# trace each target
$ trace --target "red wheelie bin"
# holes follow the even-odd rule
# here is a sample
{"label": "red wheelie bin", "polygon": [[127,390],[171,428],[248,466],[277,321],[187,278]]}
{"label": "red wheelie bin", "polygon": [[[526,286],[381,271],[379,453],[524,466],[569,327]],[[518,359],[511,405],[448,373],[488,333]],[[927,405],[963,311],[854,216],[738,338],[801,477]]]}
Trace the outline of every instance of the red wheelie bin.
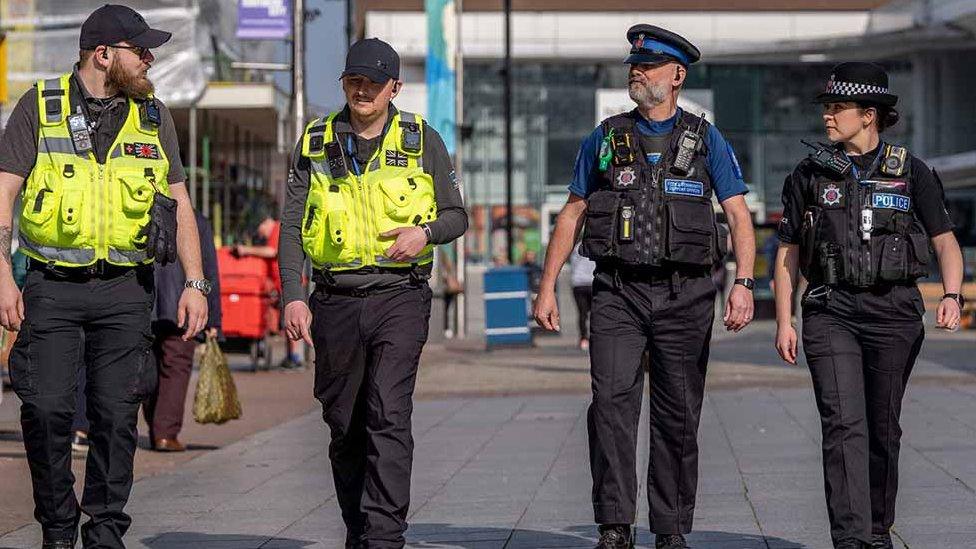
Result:
{"label": "red wheelie bin", "polygon": [[270,369],[273,364],[271,337],[279,332],[279,296],[271,275],[268,260],[256,257],[234,257],[231,247],[225,247],[218,250],[218,261],[220,281],[223,332],[226,337],[246,340],[249,344],[253,370]]}

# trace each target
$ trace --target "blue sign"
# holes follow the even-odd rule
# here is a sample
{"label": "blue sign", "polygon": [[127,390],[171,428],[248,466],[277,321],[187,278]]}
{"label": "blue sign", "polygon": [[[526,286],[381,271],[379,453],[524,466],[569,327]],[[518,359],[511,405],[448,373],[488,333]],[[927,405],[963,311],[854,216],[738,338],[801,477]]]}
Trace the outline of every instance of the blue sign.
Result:
{"label": "blue sign", "polygon": [[670,194],[701,197],[704,195],[703,183],[689,180],[673,179],[665,179],[665,193]]}
{"label": "blue sign", "polygon": [[290,37],[292,29],[291,4],[290,0],[238,0],[238,23],[236,37],[240,39],[265,40],[282,40]]}
{"label": "blue sign", "polygon": [[883,209],[893,209],[905,212],[909,211],[911,205],[911,201],[910,197],[903,195],[884,193],[874,193],[872,197],[872,204],[874,208]]}
{"label": "blue sign", "polygon": [[455,7],[454,0],[425,0],[428,44],[426,62],[427,106],[426,120],[441,136],[449,154],[453,155],[455,151],[455,131],[456,123],[455,100],[454,35]]}

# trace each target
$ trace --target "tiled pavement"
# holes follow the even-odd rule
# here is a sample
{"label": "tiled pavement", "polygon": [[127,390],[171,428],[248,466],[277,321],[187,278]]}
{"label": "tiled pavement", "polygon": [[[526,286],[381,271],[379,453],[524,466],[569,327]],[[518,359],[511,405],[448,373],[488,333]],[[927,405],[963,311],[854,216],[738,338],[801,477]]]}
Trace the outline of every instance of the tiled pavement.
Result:
{"label": "tiled pavement", "polygon": [[[586,436],[586,395],[506,397],[418,401],[413,425],[417,445],[408,541],[415,548],[504,548],[592,547],[596,533],[590,507]],[[344,532],[336,505],[327,456],[328,434],[318,415],[313,413],[203,456],[171,472],[137,482],[128,510],[135,520],[126,540],[132,548],[341,548]],[[819,422],[810,390],[798,387],[710,391],[704,407],[700,434],[701,448],[699,494],[694,533],[689,539],[695,549],[817,549],[829,547],[819,459]],[[976,385],[935,386],[922,384],[910,387],[904,408],[904,441],[896,534],[898,547],[964,549],[976,546]],[[0,549],[35,547],[39,531],[30,525],[0,538]],[[652,539],[641,517],[638,543],[648,547]],[[646,427],[642,425],[641,449],[646,447]],[[647,517],[644,502],[638,516]]]}

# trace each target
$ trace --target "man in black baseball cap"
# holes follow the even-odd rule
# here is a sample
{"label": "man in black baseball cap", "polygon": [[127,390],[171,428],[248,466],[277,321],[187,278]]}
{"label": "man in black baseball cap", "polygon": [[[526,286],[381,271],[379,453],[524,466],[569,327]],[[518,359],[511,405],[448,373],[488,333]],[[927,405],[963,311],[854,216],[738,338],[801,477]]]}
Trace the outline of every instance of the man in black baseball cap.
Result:
{"label": "man in black baseball cap", "polygon": [[[340,80],[347,107],[308,124],[296,147],[283,210],[278,258],[283,291],[285,329],[291,340],[303,339],[315,348],[315,396],[323,406],[323,418],[332,431],[329,452],[337,502],[346,526],[345,549],[402,549],[405,545],[413,452],[411,417],[414,385],[422,349],[427,339],[431,299],[429,284],[435,245],[450,243],[466,231],[467,219],[452,162],[441,136],[420,115],[399,110],[391,103],[401,89],[399,56],[389,44],[371,37],[351,45]],[[301,283],[306,256],[314,267],[315,295],[306,302]]]}
{"label": "man in black baseball cap", "polygon": [[[163,44],[171,34],[150,28],[139,14],[126,7],[107,5],[95,11],[81,27],[79,61],[71,72],[39,81],[21,97],[11,114],[0,147],[0,257],[9,257],[15,197],[20,193],[29,207],[20,212],[18,248],[29,257],[26,292],[21,293],[12,280],[9,261],[0,261],[0,326],[19,333],[9,361],[13,388],[20,397],[24,444],[32,478],[36,520],[40,523],[44,549],[74,549],[82,515],[91,517],[80,528],[84,548],[123,549],[123,539],[132,521],[124,511],[132,486],[138,410],[155,367],[151,358],[151,319],[154,290],[152,262],[180,259],[188,285],[180,299],[177,314],[185,326],[184,341],[192,338],[207,322],[207,285],[202,273],[198,233],[185,182],[175,125],[168,110],[154,95],[146,74],[154,59],[149,49]],[[91,423],[85,483],[80,504],[75,495],[71,461],[71,434],[79,370],[86,378],[87,414]],[[164,450],[150,432],[155,450]]]}

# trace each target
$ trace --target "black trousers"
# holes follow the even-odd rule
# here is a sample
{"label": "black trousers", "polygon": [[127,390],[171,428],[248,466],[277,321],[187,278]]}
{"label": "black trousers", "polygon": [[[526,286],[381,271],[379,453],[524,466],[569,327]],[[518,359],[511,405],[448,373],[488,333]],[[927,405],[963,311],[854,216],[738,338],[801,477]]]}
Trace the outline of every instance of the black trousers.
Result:
{"label": "black trousers", "polygon": [[647,348],[650,358],[650,446],[648,480],[649,522],[651,531],[662,535],[691,532],[697,484],[697,436],[714,311],[715,286],[709,276],[682,278],[677,283],[669,276],[629,275],[622,271],[618,277],[598,270],[594,279],[590,350],[593,400],[588,413],[590,458],[593,486],[592,498],[596,522],[600,524],[631,524],[635,521],[637,492],[636,465],[636,444],[643,385],[642,354]]}
{"label": "black trousers", "polygon": [[428,336],[431,301],[431,289],[424,283],[362,297],[330,294],[323,290],[316,291],[309,299],[313,316],[312,334],[315,350],[315,396],[322,403],[324,419],[331,431],[330,456],[338,501],[347,530],[347,548],[365,541],[370,549],[402,548],[405,544],[406,518],[409,504],[413,449],[411,428],[412,400],[420,354]]}
{"label": "black trousers", "polygon": [[[108,279],[57,279],[41,271],[29,270],[23,292],[26,317],[10,357],[11,383],[22,401],[21,421],[32,480],[36,519],[40,522],[45,540],[75,539],[81,512],[91,518],[81,529],[84,548],[123,548],[122,538],[132,521],[123,510],[131,489],[137,434],[137,412],[146,388],[145,380],[152,366],[150,320],[154,294],[151,270],[139,269]],[[78,373],[84,364],[86,375],[86,412],[91,424],[89,434],[91,444],[87,459],[84,490],[80,508],[73,489],[75,479],[71,469],[71,449],[72,421],[75,414]]]}
{"label": "black trousers", "polygon": [[832,537],[835,541],[851,537],[870,542],[870,534],[887,532],[893,524],[898,481],[898,460],[902,430],[899,421],[905,387],[924,338],[922,318],[925,306],[916,286],[891,286],[873,290],[835,289],[819,297],[805,296],[803,302],[803,346],[812,377],[822,425],[823,465],[826,497]]}
{"label": "black trousers", "polygon": [[573,286],[572,290],[578,313],[578,329],[580,339],[589,339],[590,335],[590,314],[592,306],[593,294],[592,284],[587,286]]}

